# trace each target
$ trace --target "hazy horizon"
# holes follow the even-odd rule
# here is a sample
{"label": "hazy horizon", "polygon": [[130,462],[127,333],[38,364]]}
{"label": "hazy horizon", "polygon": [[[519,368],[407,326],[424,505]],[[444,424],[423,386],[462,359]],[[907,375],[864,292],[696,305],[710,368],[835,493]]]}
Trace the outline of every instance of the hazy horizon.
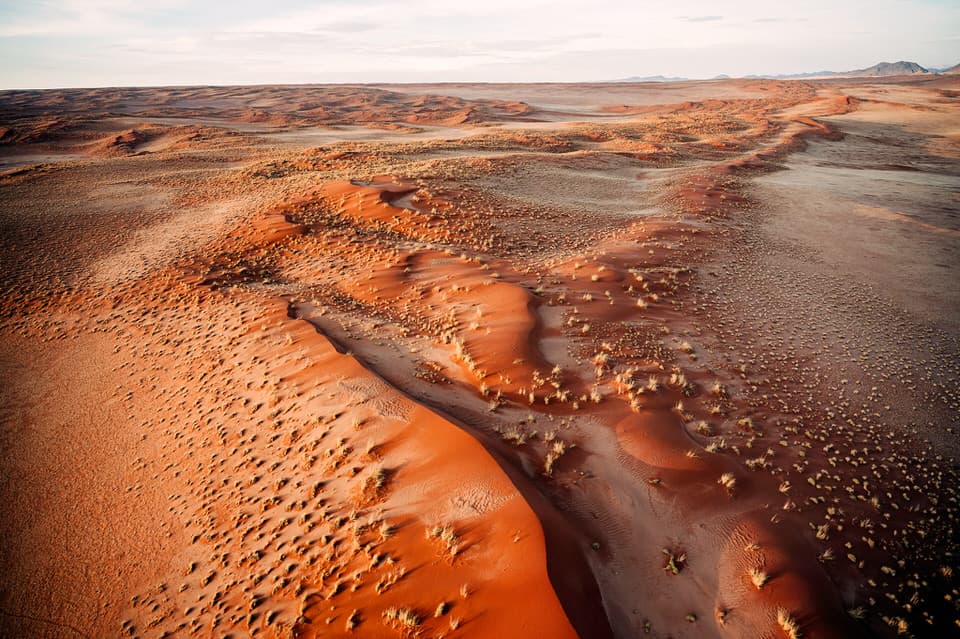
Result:
{"label": "hazy horizon", "polygon": [[884,61],[909,60],[927,68],[944,68],[960,62],[960,6],[940,0],[833,3],[816,0],[799,10],[751,1],[720,7],[715,3],[694,1],[627,3],[600,0],[591,4],[535,0],[522,4],[491,0],[478,5],[454,6],[435,0],[306,3],[300,0],[278,0],[267,6],[247,0],[195,6],[184,0],[160,0],[143,4],[133,0],[67,0],[60,2],[38,1],[0,7],[0,52],[6,61],[0,69],[0,88],[195,85],[426,82],[587,82],[660,75],[704,80],[717,76],[771,75],[860,69]]}

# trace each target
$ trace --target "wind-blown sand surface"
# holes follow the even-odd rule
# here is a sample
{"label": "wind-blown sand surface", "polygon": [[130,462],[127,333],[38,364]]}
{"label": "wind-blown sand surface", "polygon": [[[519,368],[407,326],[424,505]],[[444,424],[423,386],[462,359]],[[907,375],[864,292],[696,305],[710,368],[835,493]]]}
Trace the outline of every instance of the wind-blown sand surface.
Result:
{"label": "wind-blown sand surface", "polygon": [[734,81],[664,84],[207,87],[0,92],[0,372],[0,540],[0,635],[7,637],[794,637],[947,637],[960,632],[957,547],[960,262],[960,79],[932,78],[901,83]]}

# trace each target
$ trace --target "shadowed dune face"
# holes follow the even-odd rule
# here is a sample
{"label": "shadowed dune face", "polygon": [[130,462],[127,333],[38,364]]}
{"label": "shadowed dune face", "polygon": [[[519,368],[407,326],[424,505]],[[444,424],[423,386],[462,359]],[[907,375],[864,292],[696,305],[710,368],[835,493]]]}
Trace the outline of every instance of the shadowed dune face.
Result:
{"label": "shadowed dune face", "polygon": [[638,85],[175,88],[1,93],[0,98],[0,255],[2,408],[0,626],[3,636],[266,637],[773,637],[948,636],[957,624],[956,442],[952,421],[958,408],[957,296],[949,274],[960,248],[952,179],[958,174],[954,80],[898,85],[755,81]]}

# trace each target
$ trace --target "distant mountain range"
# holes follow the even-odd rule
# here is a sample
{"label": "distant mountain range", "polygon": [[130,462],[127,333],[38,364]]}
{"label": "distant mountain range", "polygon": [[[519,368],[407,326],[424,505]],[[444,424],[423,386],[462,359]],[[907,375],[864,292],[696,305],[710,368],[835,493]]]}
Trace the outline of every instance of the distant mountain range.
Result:
{"label": "distant mountain range", "polygon": [[[794,74],[770,75],[748,75],[743,77],[751,79],[800,79],[833,78],[886,77],[897,76],[931,74],[960,74],[960,64],[948,68],[934,69],[927,69],[914,62],[904,61],[899,61],[893,63],[881,62],[865,69],[841,72],[829,71],[822,71]],[[689,80],[689,78],[677,77],[667,77],[660,75],[654,76],[632,77],[619,80],[616,82],[669,82]],[[727,79],[731,76],[720,75],[711,79]]]}
{"label": "distant mountain range", "polygon": [[773,78],[777,79],[829,77],[844,78],[867,77],[886,77],[936,73],[927,69],[914,62],[904,61],[899,61],[894,63],[882,62],[864,69],[842,72],[824,71],[796,74],[764,76],[745,76],[752,78]]}

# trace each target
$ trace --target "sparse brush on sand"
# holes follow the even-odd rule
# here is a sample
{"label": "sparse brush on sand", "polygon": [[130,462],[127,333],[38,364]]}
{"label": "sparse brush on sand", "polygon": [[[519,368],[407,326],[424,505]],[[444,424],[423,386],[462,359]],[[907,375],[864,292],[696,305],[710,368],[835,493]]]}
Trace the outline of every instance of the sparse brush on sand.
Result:
{"label": "sparse brush on sand", "polygon": [[55,621],[80,636],[300,636],[497,637],[780,636],[951,635],[958,571],[950,562],[958,482],[952,421],[957,405],[956,293],[942,257],[960,253],[946,176],[958,174],[956,78],[930,74],[910,80],[740,80],[650,84],[181,87],[0,92],[1,355],[3,435],[17,449],[0,461],[0,536],[13,545],[0,559],[0,590],[16,595],[0,618],[0,636],[42,636]]}

